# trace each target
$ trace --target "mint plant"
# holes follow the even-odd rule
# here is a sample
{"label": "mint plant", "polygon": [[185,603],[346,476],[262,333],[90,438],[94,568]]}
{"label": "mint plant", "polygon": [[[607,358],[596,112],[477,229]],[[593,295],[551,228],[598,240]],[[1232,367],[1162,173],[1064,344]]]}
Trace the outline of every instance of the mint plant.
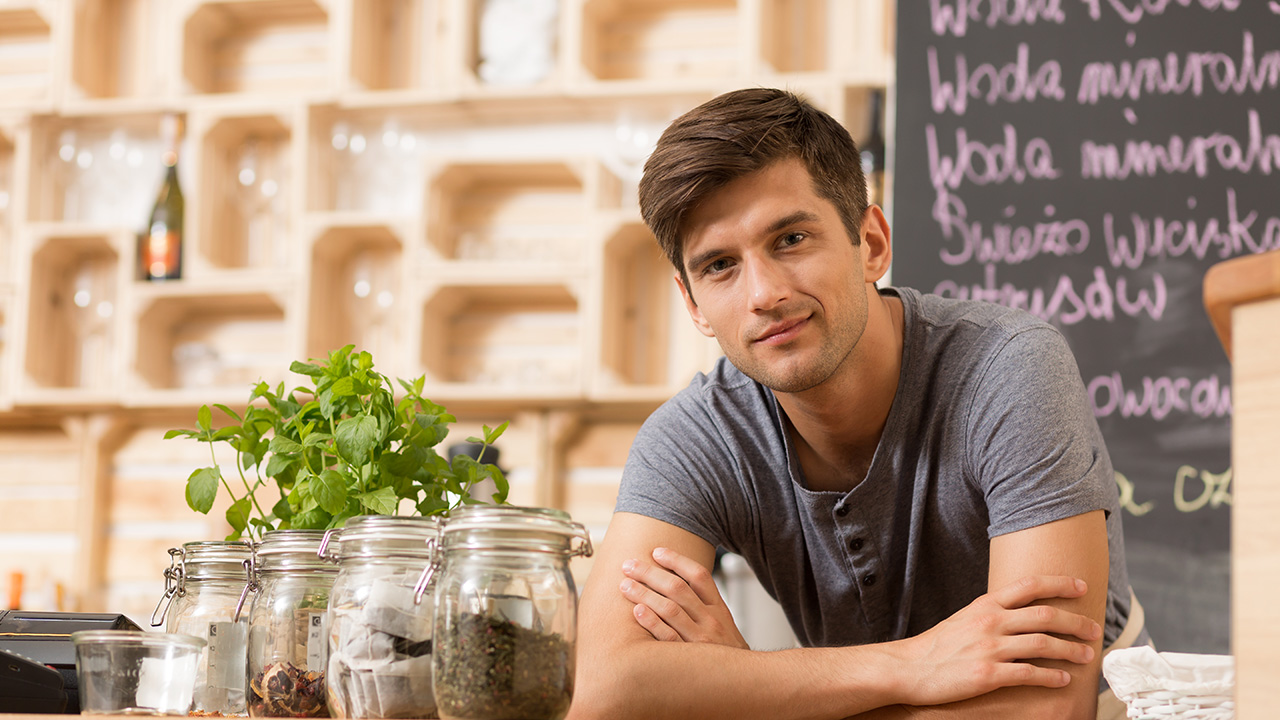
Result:
{"label": "mint plant", "polygon": [[[395,515],[402,501],[409,501],[416,515],[439,515],[458,505],[485,502],[469,496],[473,485],[490,478],[497,489],[491,501],[504,504],[510,486],[497,466],[483,462],[484,454],[509,426],[506,422],[496,428],[483,427],[483,438],[470,437],[466,441],[483,445],[478,460],[463,454],[446,460],[436,450],[457,418],[422,396],[425,376],[411,382],[396,379],[405,393],[397,401],[389,378],[374,371],[372,356],[349,345],[330,353],[327,361],[293,362],[290,371],[310,377],[313,386],[298,387],[286,393],[284,382],[273,389],[263,381],[254,387],[242,415],[219,403],[213,406],[232,422],[215,430],[211,406],[202,406],[197,413],[197,430],[171,429],[164,438],[186,437],[209,444],[213,465],[195,470],[186,481],[186,500],[192,509],[208,515],[220,490],[227,493],[232,502],[225,515],[233,531],[226,539],[259,539],[263,532],[274,529],[324,529],[342,526],[349,517],[366,514]],[[214,443],[225,443],[236,451],[238,461],[231,478],[218,463]],[[263,500],[259,492],[270,485],[277,487],[278,500]]]}

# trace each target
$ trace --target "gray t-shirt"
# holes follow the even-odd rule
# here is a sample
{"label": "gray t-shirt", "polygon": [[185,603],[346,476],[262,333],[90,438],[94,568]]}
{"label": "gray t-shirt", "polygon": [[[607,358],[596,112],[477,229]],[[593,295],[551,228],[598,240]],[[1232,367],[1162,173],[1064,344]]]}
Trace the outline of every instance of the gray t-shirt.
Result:
{"label": "gray t-shirt", "polygon": [[841,646],[889,641],[917,635],[940,622],[987,591],[990,538],[1099,509],[1106,511],[1111,565],[1104,643],[1115,641],[1129,616],[1130,596],[1114,473],[1073,357],[1059,331],[1027,313],[987,303],[949,300],[905,288],[880,291],[902,298],[905,330],[901,374],[894,402],[865,480],[848,493],[809,490],[784,428],[785,417],[773,394],[723,359],[656,411],[638,433],[625,468],[616,509],[665,521],[744,557],[771,596],[780,603],[802,645]]}

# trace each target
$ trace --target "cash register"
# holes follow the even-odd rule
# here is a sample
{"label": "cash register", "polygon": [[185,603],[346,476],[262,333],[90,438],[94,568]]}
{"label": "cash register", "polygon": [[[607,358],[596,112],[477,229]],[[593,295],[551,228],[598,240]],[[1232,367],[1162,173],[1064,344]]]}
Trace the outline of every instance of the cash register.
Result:
{"label": "cash register", "polygon": [[71,633],[82,630],[141,630],[139,626],[124,615],[106,614],[46,612],[15,610],[0,610],[0,707],[7,712],[29,713],[78,714],[80,709],[74,647],[70,639]]}

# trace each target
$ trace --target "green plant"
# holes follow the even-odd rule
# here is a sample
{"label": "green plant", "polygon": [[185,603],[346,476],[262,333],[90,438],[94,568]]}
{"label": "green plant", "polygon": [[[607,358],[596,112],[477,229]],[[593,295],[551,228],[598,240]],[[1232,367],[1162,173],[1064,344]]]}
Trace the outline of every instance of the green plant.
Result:
{"label": "green plant", "polygon": [[[221,404],[213,405],[232,422],[215,430],[210,405],[199,408],[196,430],[170,429],[165,438],[185,437],[209,444],[214,465],[193,471],[186,484],[186,499],[191,508],[207,515],[222,487],[233,502],[225,514],[233,530],[227,539],[258,538],[266,530],[291,528],[320,529],[342,526],[349,517],[365,514],[395,514],[402,500],[408,500],[418,515],[438,515],[460,504],[482,502],[469,497],[472,486],[491,478],[497,490],[492,501],[504,504],[508,490],[507,480],[495,465],[483,463],[484,452],[504,433],[509,422],[492,429],[485,425],[482,438],[470,437],[466,441],[482,444],[479,461],[463,454],[447,460],[435,450],[457,418],[422,396],[425,376],[410,382],[397,379],[405,394],[396,401],[388,378],[374,371],[372,356],[349,345],[329,354],[328,361],[294,362],[289,370],[310,377],[313,387],[298,387],[286,393],[284,382],[273,390],[263,381],[254,388],[242,415]],[[228,478],[218,463],[213,444],[222,442],[237,452],[236,477]],[[257,493],[273,481],[280,497],[266,511]]]}

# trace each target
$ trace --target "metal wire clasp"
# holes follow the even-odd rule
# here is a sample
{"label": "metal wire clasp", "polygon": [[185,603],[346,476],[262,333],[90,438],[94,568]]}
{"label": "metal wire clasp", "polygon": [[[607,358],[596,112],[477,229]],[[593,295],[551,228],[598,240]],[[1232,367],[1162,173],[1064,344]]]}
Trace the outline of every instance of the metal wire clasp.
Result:
{"label": "metal wire clasp", "polygon": [[414,606],[420,605],[422,598],[430,584],[434,574],[441,562],[439,551],[440,545],[437,538],[430,538],[426,540],[426,547],[431,551],[432,559],[424,569],[417,582],[414,589]]}
{"label": "metal wire clasp", "polygon": [[171,558],[171,566],[164,571],[165,585],[165,591],[153,612],[151,619],[151,627],[158,627],[163,624],[173,597],[185,595],[185,548],[169,548],[168,552]]}
{"label": "metal wire clasp", "polygon": [[259,590],[259,583],[254,570],[256,563],[256,550],[251,549],[252,557],[241,562],[246,571],[246,584],[238,600],[234,613],[233,622],[239,622],[241,613],[248,594]]}

